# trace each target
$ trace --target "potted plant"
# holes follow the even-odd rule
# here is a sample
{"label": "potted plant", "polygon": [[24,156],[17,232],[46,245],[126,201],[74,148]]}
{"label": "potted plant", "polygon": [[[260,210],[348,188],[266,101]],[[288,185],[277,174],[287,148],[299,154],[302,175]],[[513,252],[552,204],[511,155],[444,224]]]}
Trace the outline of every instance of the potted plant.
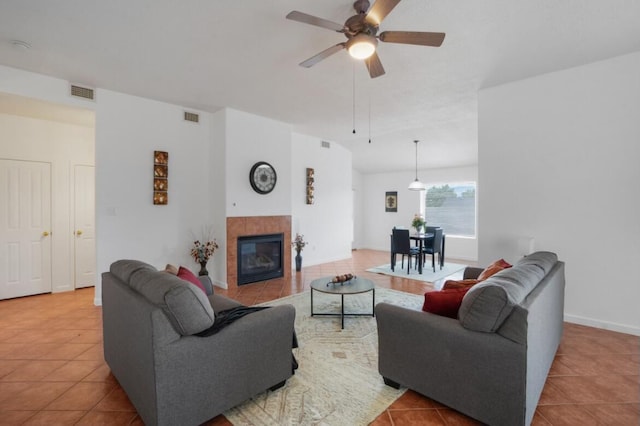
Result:
{"label": "potted plant", "polygon": [[411,224],[412,227],[415,228],[417,233],[421,233],[423,228],[426,224],[426,222],[422,216],[418,214],[415,214]]}

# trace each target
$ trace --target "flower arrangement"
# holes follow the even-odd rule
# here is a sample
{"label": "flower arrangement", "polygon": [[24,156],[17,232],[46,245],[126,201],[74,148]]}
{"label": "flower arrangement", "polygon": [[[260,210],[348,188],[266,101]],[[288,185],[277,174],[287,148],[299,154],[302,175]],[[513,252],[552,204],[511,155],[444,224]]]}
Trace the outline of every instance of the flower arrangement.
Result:
{"label": "flower arrangement", "polygon": [[194,241],[194,244],[191,250],[191,255],[197,263],[206,263],[213,255],[216,249],[218,249],[218,245],[215,239],[204,242],[198,240]]}
{"label": "flower arrangement", "polygon": [[411,223],[411,226],[415,228],[418,232],[425,226],[426,222],[422,216],[418,214],[415,214],[413,219]]}
{"label": "flower arrangement", "polygon": [[295,249],[298,252],[302,251],[302,250],[308,243],[304,241],[304,235],[296,233],[295,239],[292,243],[292,245]]}

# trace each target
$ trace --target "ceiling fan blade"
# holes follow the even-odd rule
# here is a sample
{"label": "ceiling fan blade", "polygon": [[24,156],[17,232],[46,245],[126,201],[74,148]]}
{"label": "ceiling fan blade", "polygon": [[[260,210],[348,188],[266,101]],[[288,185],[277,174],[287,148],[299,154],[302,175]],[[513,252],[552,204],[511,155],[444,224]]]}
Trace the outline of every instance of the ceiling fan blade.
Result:
{"label": "ceiling fan blade", "polygon": [[379,57],[375,51],[369,58],[365,59],[365,63],[369,72],[371,78],[375,78],[384,75],[385,71],[379,58]]}
{"label": "ceiling fan blade", "polygon": [[292,20],[332,30],[340,33],[344,32],[344,25],[340,24],[321,18],[310,15],[302,12],[297,11],[293,11],[286,15],[286,18]]}
{"label": "ceiling fan blade", "polygon": [[346,43],[340,43],[330,47],[310,58],[298,64],[303,67],[309,68],[324,59],[336,53],[344,48]]}
{"label": "ceiling fan blade", "polygon": [[396,31],[384,31],[379,35],[379,39],[384,42],[407,44],[428,46],[439,47],[442,43],[445,37],[445,33],[427,32]]}
{"label": "ceiling fan blade", "polygon": [[374,26],[379,26],[382,21],[393,9],[401,0],[377,0],[368,12],[365,19],[370,24]]}

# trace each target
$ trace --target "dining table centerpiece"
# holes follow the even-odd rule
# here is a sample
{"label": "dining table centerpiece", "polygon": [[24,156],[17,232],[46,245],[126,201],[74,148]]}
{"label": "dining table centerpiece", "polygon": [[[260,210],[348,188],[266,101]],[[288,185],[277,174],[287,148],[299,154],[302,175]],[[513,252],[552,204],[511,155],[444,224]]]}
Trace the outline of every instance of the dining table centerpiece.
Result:
{"label": "dining table centerpiece", "polygon": [[199,272],[199,276],[208,275],[206,267],[208,261],[214,254],[216,249],[218,249],[218,245],[215,238],[211,239],[207,237],[207,240],[202,242],[199,240],[194,241],[193,246],[191,250],[191,255],[195,262],[199,263],[201,268]]}
{"label": "dining table centerpiece", "polygon": [[411,226],[417,230],[415,231],[419,234],[422,233],[423,228],[426,226],[426,222],[424,218],[419,214],[415,214],[413,220],[412,218]]}
{"label": "dining table centerpiece", "polygon": [[308,243],[304,239],[304,235],[297,233],[294,240],[293,239],[292,245],[296,251],[296,255],[295,259],[296,265],[296,272],[302,271],[301,270],[302,258],[300,253],[303,249]]}

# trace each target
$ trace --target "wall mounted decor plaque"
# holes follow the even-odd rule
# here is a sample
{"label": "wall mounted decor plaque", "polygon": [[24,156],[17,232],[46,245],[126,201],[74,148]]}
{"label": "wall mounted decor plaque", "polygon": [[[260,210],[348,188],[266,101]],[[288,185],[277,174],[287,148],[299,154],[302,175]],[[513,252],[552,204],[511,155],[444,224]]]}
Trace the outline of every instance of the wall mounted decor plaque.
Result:
{"label": "wall mounted decor plaque", "polygon": [[162,151],[154,151],[154,181],[153,204],[158,205],[164,205],[168,204],[168,152]]}
{"label": "wall mounted decor plaque", "polygon": [[306,204],[314,204],[314,185],[315,177],[314,173],[315,173],[313,168],[306,168]]}

